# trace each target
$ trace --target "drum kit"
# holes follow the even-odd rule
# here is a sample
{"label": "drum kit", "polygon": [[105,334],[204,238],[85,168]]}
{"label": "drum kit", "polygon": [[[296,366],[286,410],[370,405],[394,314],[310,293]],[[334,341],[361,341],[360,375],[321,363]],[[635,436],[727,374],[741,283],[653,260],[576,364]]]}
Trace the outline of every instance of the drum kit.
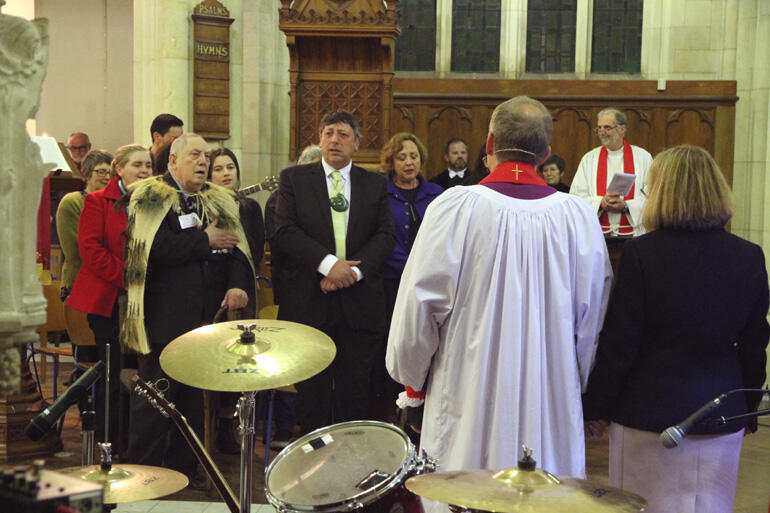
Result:
{"label": "drum kit", "polygon": [[[420,455],[403,430],[385,422],[358,420],[325,427],[301,437],[282,450],[265,471],[265,490],[268,501],[281,513],[342,513],[360,509],[368,513],[424,513],[420,497],[447,504],[452,511],[515,513],[598,513],[643,511],[647,501],[635,494],[580,479],[555,476],[538,468],[527,447],[516,469],[435,472],[438,462],[424,452]],[[301,324],[274,320],[230,321],[202,327],[176,338],[163,350],[159,361],[165,373],[181,383],[206,390],[242,393],[237,406],[241,439],[240,494],[237,500],[201,443],[184,419],[163,396],[163,382],[147,383],[135,376],[136,391],[177,424],[232,513],[250,512],[255,428],[255,393],[304,381],[326,368],[336,355],[334,342],[322,332]],[[185,475],[163,468],[110,463],[109,448],[102,445],[103,465],[69,468],[62,472],[105,485],[105,504],[151,499],[173,493],[188,485]]]}

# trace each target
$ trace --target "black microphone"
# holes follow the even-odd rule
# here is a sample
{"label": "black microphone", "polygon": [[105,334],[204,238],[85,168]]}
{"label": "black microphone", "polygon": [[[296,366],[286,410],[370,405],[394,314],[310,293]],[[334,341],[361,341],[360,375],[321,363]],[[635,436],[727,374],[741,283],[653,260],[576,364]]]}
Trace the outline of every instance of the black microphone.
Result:
{"label": "black microphone", "polygon": [[76,403],[86,396],[90,387],[102,374],[104,367],[104,363],[99,361],[72,384],[51,406],[47,408],[29,423],[25,430],[25,435],[30,439],[34,441],[40,440],[52,427],[71,405]]}
{"label": "black microphone", "polygon": [[721,395],[707,403],[678,424],[668,428],[661,433],[659,439],[665,448],[673,448],[677,446],[695,424],[702,419],[714,409],[719,406],[731,391]]}

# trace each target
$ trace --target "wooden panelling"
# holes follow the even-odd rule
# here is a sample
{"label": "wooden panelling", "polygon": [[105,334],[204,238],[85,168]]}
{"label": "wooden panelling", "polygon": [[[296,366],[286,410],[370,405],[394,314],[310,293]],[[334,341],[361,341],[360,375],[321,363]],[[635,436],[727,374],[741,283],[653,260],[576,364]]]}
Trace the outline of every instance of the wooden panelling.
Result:
{"label": "wooden panelling", "polygon": [[285,33],[290,59],[290,158],[294,159],[304,146],[318,142],[318,127],[323,116],[339,109],[350,111],[359,121],[363,138],[354,159],[358,164],[373,165],[379,160],[379,151],[391,132],[393,49],[399,32],[396,0],[282,0],[279,12],[279,27]]}
{"label": "wooden panelling", "polygon": [[452,137],[463,137],[468,143],[471,166],[487,135],[489,119],[495,106],[511,97],[524,94],[542,101],[551,112],[554,122],[551,150],[565,159],[567,165],[564,181],[570,183],[583,154],[600,144],[593,131],[597,113],[605,107],[614,106],[623,111],[628,119],[627,141],[645,148],[654,155],[665,148],[685,143],[702,146],[712,153],[728,179],[732,183],[736,86],[735,81],[668,81],[665,91],[658,91],[656,81],[487,80],[473,79],[420,79],[394,78],[393,86],[392,132],[407,131],[415,133],[428,147],[429,156],[424,175],[431,177],[444,169],[443,151],[446,141]]}

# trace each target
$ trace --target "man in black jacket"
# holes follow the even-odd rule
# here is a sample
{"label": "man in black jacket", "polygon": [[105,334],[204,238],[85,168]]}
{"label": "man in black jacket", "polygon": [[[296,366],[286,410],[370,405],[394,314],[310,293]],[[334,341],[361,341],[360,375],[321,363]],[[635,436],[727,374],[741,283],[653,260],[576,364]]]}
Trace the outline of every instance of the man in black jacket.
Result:
{"label": "man in black jacket", "polygon": [[477,183],[468,167],[468,154],[467,145],[463,139],[455,137],[449,140],[445,146],[444,159],[449,167],[441,173],[433,177],[430,181],[439,185],[443,188],[447,189],[457,185],[471,185]]}
{"label": "man in black jacket", "polygon": [[[127,316],[122,332],[123,343],[138,351],[139,377],[148,382],[163,378],[170,379],[166,395],[201,437],[203,424],[201,391],[172,380],[160,369],[159,356],[164,347],[176,337],[205,324],[210,324],[219,307],[226,305],[231,309],[244,308],[248,299],[245,291],[254,275],[247,256],[249,251],[238,217],[238,208],[231,194],[205,184],[208,168],[208,144],[197,134],[184,134],[172,143],[168,172],[160,177],[142,182],[133,190],[128,212],[126,273],[125,279],[129,294]],[[205,480],[196,471],[196,459],[179,432],[144,399],[133,394],[131,400],[131,413],[128,451],[131,463],[168,467],[187,474],[193,487],[205,487]],[[212,205],[225,214],[212,221],[207,210]],[[166,439],[171,428],[170,443],[166,447]],[[142,255],[149,244],[150,249],[146,258]]]}
{"label": "man in black jacket", "polygon": [[352,155],[358,148],[361,137],[357,121],[349,112],[339,111],[325,117],[320,128],[321,162],[287,168],[281,173],[276,212],[276,229],[270,240],[272,249],[285,256],[279,319],[302,323],[324,331],[336,343],[337,353],[332,365],[318,375],[298,384],[297,415],[303,433],[336,422],[365,418],[368,410],[370,377],[375,360],[376,349],[386,331],[384,291],[378,270],[395,243],[392,216],[387,197],[386,178],[351,164]]}

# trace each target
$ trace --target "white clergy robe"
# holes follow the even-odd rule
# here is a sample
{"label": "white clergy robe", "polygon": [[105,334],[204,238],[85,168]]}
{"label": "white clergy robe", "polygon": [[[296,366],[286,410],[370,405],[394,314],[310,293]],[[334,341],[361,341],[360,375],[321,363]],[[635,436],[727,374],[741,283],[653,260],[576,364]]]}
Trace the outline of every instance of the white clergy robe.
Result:
{"label": "white clergy robe", "polygon": [[[571,184],[570,193],[586,200],[594,208],[594,212],[599,213],[602,196],[597,195],[597,171],[600,152],[602,145],[591,150],[583,156]],[[645,233],[642,223],[642,213],[646,199],[641,190],[646,181],[646,173],[652,161],[650,153],[639,147],[631,145],[634,163],[635,184],[634,189],[634,199],[625,199],[629,211],[626,215],[634,230],[634,237]],[[623,173],[623,148],[615,151],[608,151],[607,174],[607,185],[608,187],[615,173]],[[621,217],[620,213],[608,212],[611,235],[617,235]]]}
{"label": "white clergy robe", "polygon": [[603,237],[595,212],[581,199],[560,192],[535,200],[514,199],[481,185],[450,188],[429,205],[402,277],[389,334],[386,361],[388,371],[396,381],[426,393],[420,446],[441,462],[440,470],[515,468],[524,443],[532,448],[539,467],[556,474],[585,477],[585,455],[581,392],[587,383],[608,298],[612,274]]}

